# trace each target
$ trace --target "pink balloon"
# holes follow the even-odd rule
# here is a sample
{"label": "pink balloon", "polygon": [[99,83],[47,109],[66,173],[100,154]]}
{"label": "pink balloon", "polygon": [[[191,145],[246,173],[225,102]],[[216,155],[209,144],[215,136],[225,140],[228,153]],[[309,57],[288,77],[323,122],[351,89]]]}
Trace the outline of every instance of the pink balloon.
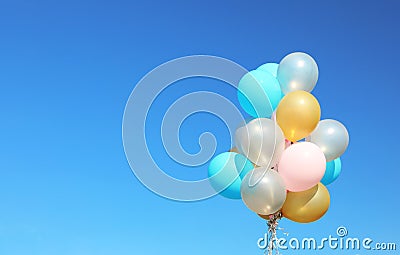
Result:
{"label": "pink balloon", "polygon": [[306,190],[311,188],[320,182],[325,172],[326,165],[326,161],[323,151],[316,145],[309,142],[299,142],[288,147],[282,154],[278,167],[278,171],[284,180],[287,188],[290,191],[297,192]]}

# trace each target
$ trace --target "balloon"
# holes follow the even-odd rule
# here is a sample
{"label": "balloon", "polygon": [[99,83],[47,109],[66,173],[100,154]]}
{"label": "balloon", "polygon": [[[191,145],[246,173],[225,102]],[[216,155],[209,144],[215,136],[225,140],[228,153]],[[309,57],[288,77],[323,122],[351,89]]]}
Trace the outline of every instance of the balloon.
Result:
{"label": "balloon", "polygon": [[266,215],[274,213],[280,210],[286,198],[286,190],[284,182],[279,174],[275,171],[271,169],[264,167],[258,167],[249,172],[245,177],[242,182],[241,187],[241,191],[242,199],[246,206],[251,210],[259,214]]}
{"label": "balloon", "polygon": [[268,215],[256,214],[263,219],[267,220],[267,222],[270,218],[270,216],[271,214]]}
{"label": "balloon", "polygon": [[322,178],[325,172],[326,165],[325,156],[319,147],[312,143],[308,142],[299,142],[288,147],[283,153],[279,162],[278,171],[284,180],[286,186],[289,191],[297,192],[309,189],[318,183]]}
{"label": "balloon", "polygon": [[274,111],[271,116],[270,119],[274,121],[275,123],[276,121],[276,111]]}
{"label": "balloon", "polygon": [[271,74],[267,72],[257,70],[253,70],[243,76],[239,83],[238,88],[238,95],[239,103],[247,113],[254,117],[270,117],[272,113],[279,103],[282,97],[282,93],[278,82],[276,78]]}
{"label": "balloon", "polygon": [[267,63],[265,64],[264,64],[257,68],[256,70],[267,72],[268,72],[274,76],[275,77],[277,77],[277,73],[279,65],[280,64],[274,63]]}
{"label": "balloon", "polygon": [[250,160],[257,165],[260,166],[272,167],[276,165],[285,147],[285,140],[282,131],[276,123],[270,119],[264,118],[258,118],[253,120],[246,125],[237,129],[235,133],[235,140],[236,146],[240,153],[246,156]]}
{"label": "balloon", "polygon": [[300,52],[296,52],[288,55],[283,58],[280,63],[278,68],[277,75],[282,91],[285,94],[295,91],[301,90],[311,92],[315,86],[317,82],[318,78],[318,67],[315,61],[312,57],[305,53]]}
{"label": "balloon", "polygon": [[340,174],[342,166],[341,167],[341,162],[340,158],[336,158],[335,160],[327,162],[326,164],[326,168],[325,173],[321,181],[324,185],[327,185],[331,183],[337,179]]}
{"label": "balloon", "polygon": [[330,203],[330,197],[329,192],[323,184],[319,183],[312,188],[305,191],[299,192],[288,192],[286,200],[282,208],[282,212],[283,216],[293,221],[301,223],[307,223],[315,221],[321,218],[327,211],[329,207]]}
{"label": "balloon", "polygon": [[286,138],[291,141],[296,141],[301,139],[307,136],[315,129],[319,122],[321,113],[319,104],[316,98],[309,93],[304,91],[296,91],[288,94],[281,100],[277,109],[276,114],[276,120],[278,124],[284,133]]}
{"label": "balloon", "polygon": [[318,145],[324,153],[327,161],[331,161],[340,156],[344,153],[347,148],[349,141],[349,135],[347,130],[343,124],[335,120],[331,119],[327,119],[320,121],[316,128],[310,135],[306,140]]}
{"label": "balloon", "polygon": [[[239,154],[240,153],[236,147],[234,147],[230,149],[229,152],[234,152]],[[255,164],[253,164],[253,168],[260,167]]]}
{"label": "balloon", "polygon": [[242,155],[234,152],[226,152],[216,156],[216,157],[211,160],[208,170],[208,175],[212,187],[223,196],[232,199],[241,199],[240,190],[241,182],[244,177],[249,171],[253,169],[253,164]]}

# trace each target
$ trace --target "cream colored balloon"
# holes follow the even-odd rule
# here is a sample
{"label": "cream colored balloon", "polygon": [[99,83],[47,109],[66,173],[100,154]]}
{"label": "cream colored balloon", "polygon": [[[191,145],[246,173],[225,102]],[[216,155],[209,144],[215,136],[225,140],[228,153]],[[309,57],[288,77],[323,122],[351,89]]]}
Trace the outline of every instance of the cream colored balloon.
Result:
{"label": "cream colored balloon", "polygon": [[238,128],[235,134],[235,140],[236,146],[239,152],[244,155],[257,166],[262,166],[271,168],[275,166],[279,160],[285,148],[285,139],[282,131],[276,123],[270,119],[264,118],[258,118],[251,121],[246,125]]}
{"label": "cream colored balloon", "polygon": [[285,201],[286,195],[286,190],[284,182],[282,178],[275,170],[269,169],[265,167],[258,167],[247,173],[245,177],[242,181],[241,188],[241,193],[242,199],[246,206],[251,210],[258,214],[266,215],[274,213],[280,210]]}
{"label": "cream colored balloon", "polygon": [[331,119],[324,119],[326,120],[321,120],[316,128],[310,135],[306,140],[316,144],[320,147],[326,157],[326,161],[331,161],[337,158],[343,154],[347,148],[349,141],[349,136],[348,132],[346,128],[343,124],[338,121]]}

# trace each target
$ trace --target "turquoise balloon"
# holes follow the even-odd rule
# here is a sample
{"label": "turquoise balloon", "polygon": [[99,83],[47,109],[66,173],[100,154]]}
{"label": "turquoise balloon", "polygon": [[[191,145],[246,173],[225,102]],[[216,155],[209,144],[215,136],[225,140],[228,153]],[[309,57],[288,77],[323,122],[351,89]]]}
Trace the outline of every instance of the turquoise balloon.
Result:
{"label": "turquoise balloon", "polygon": [[325,173],[321,181],[322,184],[327,185],[335,181],[338,177],[340,175],[342,166],[341,167],[341,162],[340,158],[336,158],[335,160],[330,161],[326,163],[326,168]]}
{"label": "turquoise balloon", "polygon": [[208,176],[212,187],[221,195],[228,198],[233,199],[241,199],[240,189],[242,181],[246,174],[254,168],[253,164],[244,156],[240,154],[233,152],[226,152],[216,156],[216,157],[211,160],[208,170]]}
{"label": "turquoise balloon", "polygon": [[278,81],[271,73],[263,71],[257,70],[253,70],[243,76],[239,83],[238,88],[238,96],[239,102],[242,107],[247,113],[256,118],[264,117],[265,118],[270,118],[273,112],[277,107],[283,95]]}
{"label": "turquoise balloon", "polygon": [[264,64],[257,68],[256,70],[268,72],[274,76],[275,77],[277,77],[277,73],[279,65],[280,64],[274,63],[268,63]]}

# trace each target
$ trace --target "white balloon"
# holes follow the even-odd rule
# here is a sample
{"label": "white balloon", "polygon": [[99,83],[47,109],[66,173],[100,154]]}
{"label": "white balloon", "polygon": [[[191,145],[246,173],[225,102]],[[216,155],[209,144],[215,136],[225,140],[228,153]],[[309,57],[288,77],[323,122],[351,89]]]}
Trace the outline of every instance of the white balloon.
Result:
{"label": "white balloon", "polygon": [[315,144],[318,145],[323,152],[326,158],[326,161],[330,161],[336,159],[344,153],[347,148],[349,141],[349,136],[348,132],[346,128],[343,124],[338,121],[331,119],[324,119],[326,120],[321,120],[316,128],[310,135],[306,140]]}
{"label": "white balloon", "polygon": [[285,140],[283,132],[277,124],[270,119],[264,118],[258,118],[249,122],[247,125],[239,127],[236,131],[235,136],[235,141],[237,149],[251,161],[258,166],[273,167],[277,164],[285,148]]}
{"label": "white balloon", "polygon": [[280,63],[278,68],[277,77],[282,91],[285,95],[293,91],[302,90],[309,92],[311,92],[315,86],[317,82],[318,78],[318,67],[315,61],[312,57],[305,53],[300,52],[296,52],[288,55],[283,58]]}
{"label": "white balloon", "polygon": [[279,211],[282,207],[286,199],[286,190],[285,186],[284,181],[280,175],[274,170],[263,167],[258,167],[249,172],[245,177],[242,182],[241,187],[241,193],[242,199],[246,206],[251,210],[259,214],[264,215],[268,215]]}

